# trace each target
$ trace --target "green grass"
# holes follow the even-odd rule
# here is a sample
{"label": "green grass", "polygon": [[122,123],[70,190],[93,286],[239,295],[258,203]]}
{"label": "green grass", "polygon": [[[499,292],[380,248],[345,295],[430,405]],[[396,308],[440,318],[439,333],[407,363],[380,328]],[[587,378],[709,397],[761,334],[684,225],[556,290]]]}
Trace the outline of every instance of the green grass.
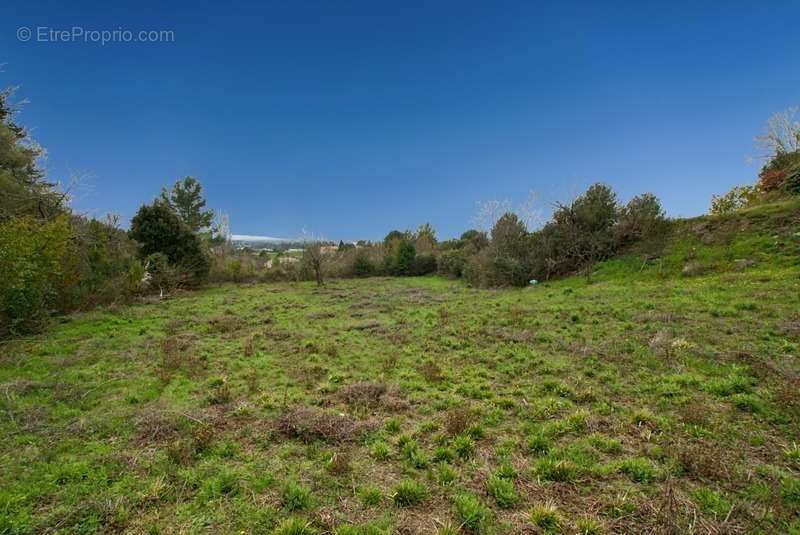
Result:
{"label": "green grass", "polygon": [[[796,204],[762,206],[734,217],[681,220],[661,258],[645,262],[636,250],[598,265],[592,275],[542,283],[527,289],[476,290],[439,277],[330,281],[323,289],[304,283],[226,286],[61,318],[46,334],[0,344],[0,533],[200,532],[231,533],[344,533],[447,532],[448,526],[477,533],[519,533],[548,522],[542,503],[554,505],[564,533],[649,532],[661,526],[657,512],[672,496],[680,506],[672,514],[677,533],[702,524],[717,532],[734,525],[743,532],[782,533],[796,529],[800,487],[800,403],[797,379],[800,373],[800,210]],[[681,274],[689,261],[701,264],[701,274]],[[738,259],[755,261],[742,270]]]}

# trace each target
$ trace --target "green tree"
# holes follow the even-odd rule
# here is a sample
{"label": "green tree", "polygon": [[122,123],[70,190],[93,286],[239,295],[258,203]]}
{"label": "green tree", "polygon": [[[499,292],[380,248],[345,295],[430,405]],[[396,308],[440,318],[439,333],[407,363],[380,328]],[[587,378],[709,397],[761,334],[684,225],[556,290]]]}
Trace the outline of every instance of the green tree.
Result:
{"label": "green tree", "polygon": [[412,274],[416,253],[415,245],[409,239],[403,239],[398,245],[396,251],[393,264],[393,272],[398,275],[408,275]]}
{"label": "green tree", "polygon": [[14,90],[7,89],[0,92],[0,222],[19,216],[31,216],[39,219],[48,220],[63,212],[63,206],[66,196],[55,188],[54,184],[47,181],[43,172],[37,164],[37,160],[42,153],[42,149],[30,137],[27,131],[13,120],[13,108],[8,102]]}
{"label": "green tree", "polygon": [[141,244],[140,254],[145,258],[155,253],[164,253],[171,264],[179,268],[186,276],[186,282],[195,284],[203,281],[209,272],[210,266],[210,261],[204,250],[200,239],[177,215],[171,208],[162,201],[156,200],[150,205],[143,205],[131,221],[130,237]]}
{"label": "green tree", "polygon": [[214,217],[213,211],[205,210],[206,202],[203,196],[201,183],[194,177],[188,176],[175,182],[170,191],[162,188],[161,200],[174,211],[187,226],[195,233],[208,229],[212,224]]}

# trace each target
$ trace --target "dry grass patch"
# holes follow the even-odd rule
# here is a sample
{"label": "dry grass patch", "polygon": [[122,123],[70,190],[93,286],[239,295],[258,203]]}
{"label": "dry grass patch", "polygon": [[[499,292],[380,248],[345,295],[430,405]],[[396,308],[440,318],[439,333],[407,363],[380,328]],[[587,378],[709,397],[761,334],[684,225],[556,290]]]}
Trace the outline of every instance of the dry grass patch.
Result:
{"label": "dry grass patch", "polygon": [[305,442],[310,442],[317,439],[334,443],[352,440],[364,427],[349,416],[309,407],[297,407],[287,411],[277,422],[277,426],[280,431],[288,436],[300,439]]}

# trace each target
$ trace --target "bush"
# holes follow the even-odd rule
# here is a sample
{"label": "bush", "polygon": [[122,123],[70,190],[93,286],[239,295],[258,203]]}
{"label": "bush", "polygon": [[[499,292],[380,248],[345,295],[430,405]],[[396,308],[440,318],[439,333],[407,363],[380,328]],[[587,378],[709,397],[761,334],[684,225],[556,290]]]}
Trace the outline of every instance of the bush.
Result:
{"label": "bush", "polygon": [[390,272],[395,275],[411,275],[413,271],[413,268],[416,256],[416,249],[411,241],[403,239],[397,247],[396,253],[392,260],[390,268]]}
{"label": "bush", "polygon": [[780,191],[794,193],[800,193],[800,189],[797,189],[800,184],[800,151],[795,151],[791,152],[782,152],[775,155],[762,169],[759,174],[758,189],[763,192]]}
{"label": "bush", "polygon": [[663,230],[665,219],[664,211],[657,197],[649,192],[632,198],[620,211],[616,234],[621,245],[649,237]]}
{"label": "bush", "polygon": [[430,274],[436,272],[437,268],[437,262],[435,256],[431,254],[422,254],[415,256],[412,263],[411,274],[416,276],[420,276]]}
{"label": "bush", "polygon": [[66,216],[61,216],[50,222],[37,222],[28,218],[13,218],[0,225],[0,310],[0,335],[32,332],[40,328],[57,298],[57,293],[63,265],[68,251],[70,228]]}
{"label": "bush", "polygon": [[196,284],[203,282],[209,273],[210,261],[198,236],[193,233],[167,205],[156,200],[152,205],[146,205],[142,206],[132,220],[129,236],[141,244],[141,253],[145,258],[154,253],[163,253],[168,259],[170,264],[178,269],[181,276],[181,282]]}
{"label": "bush", "polygon": [[368,252],[362,248],[357,250],[356,251],[353,260],[351,271],[352,275],[358,277],[369,277],[375,273],[375,267],[370,259]]}
{"label": "bush", "polygon": [[462,276],[466,262],[464,251],[457,249],[453,249],[442,252],[440,255],[437,262],[438,268],[438,273],[444,276],[455,278],[459,278]]}
{"label": "bush", "polygon": [[713,215],[719,215],[731,213],[748,206],[759,196],[759,189],[755,186],[735,186],[729,192],[722,196],[712,196],[710,212]]}

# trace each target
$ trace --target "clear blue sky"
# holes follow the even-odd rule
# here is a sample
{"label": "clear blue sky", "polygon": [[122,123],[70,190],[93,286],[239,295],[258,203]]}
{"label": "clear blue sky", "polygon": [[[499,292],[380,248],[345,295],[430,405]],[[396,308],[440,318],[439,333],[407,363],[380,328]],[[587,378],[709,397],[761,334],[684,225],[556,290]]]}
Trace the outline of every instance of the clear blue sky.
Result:
{"label": "clear blue sky", "polygon": [[[523,200],[532,189],[545,201],[569,198],[595,180],[610,183],[623,199],[648,190],[660,196],[670,216],[704,213],[711,195],[754,180],[759,166],[746,158],[757,153],[752,140],[772,113],[800,103],[800,1],[781,2],[348,2],[129,2],[13,2],[0,21],[0,85],[22,85],[18,95],[30,101],[18,118],[48,150],[49,176],[61,179],[71,172],[88,174],[90,187],[77,190],[76,208],[96,215],[113,210],[128,219],[163,186],[187,174],[203,181],[210,206],[228,211],[234,233],[297,236],[302,227],[331,239],[380,238],[391,228],[411,228],[429,220],[444,238],[470,227],[476,201],[491,199]],[[20,27],[94,30],[172,30],[174,43],[20,42],[15,33]]]}

